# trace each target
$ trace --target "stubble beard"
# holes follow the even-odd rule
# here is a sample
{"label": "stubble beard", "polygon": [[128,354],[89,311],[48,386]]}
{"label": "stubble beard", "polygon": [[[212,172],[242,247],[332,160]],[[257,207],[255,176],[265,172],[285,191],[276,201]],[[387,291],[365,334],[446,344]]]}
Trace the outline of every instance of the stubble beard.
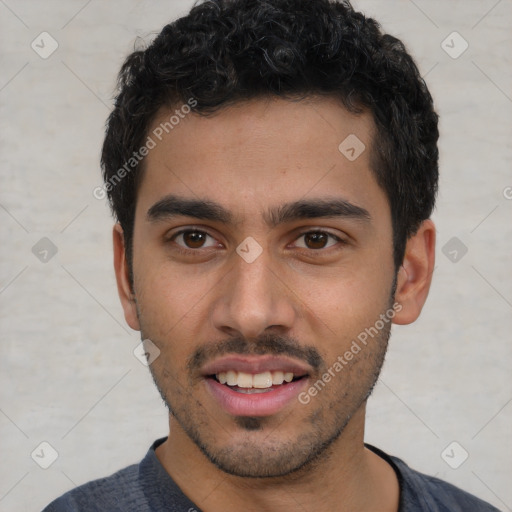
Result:
{"label": "stubble beard", "polygon": [[[300,420],[299,424],[307,425],[298,435],[283,439],[279,426],[270,428],[271,419],[263,417],[237,417],[233,419],[239,430],[247,434],[241,442],[219,446],[213,430],[218,424],[215,420],[211,420],[200,402],[187,390],[178,384],[170,372],[161,373],[160,365],[150,365],[152,377],[159,392],[171,415],[187,435],[211,463],[225,473],[241,477],[258,478],[298,477],[305,471],[309,471],[325,462],[330,457],[335,443],[341,436],[352,417],[365,403],[373,391],[383,365],[391,332],[391,323],[388,323],[354,359],[361,357],[366,365],[363,376],[359,365],[357,373],[345,374],[346,368],[327,385],[332,387],[325,403],[321,403],[322,393],[329,393],[328,389],[323,390],[310,401],[317,404],[306,417]],[[295,405],[293,411],[305,406]],[[279,422],[286,425],[286,417]],[[294,418],[293,425],[298,425]]]}

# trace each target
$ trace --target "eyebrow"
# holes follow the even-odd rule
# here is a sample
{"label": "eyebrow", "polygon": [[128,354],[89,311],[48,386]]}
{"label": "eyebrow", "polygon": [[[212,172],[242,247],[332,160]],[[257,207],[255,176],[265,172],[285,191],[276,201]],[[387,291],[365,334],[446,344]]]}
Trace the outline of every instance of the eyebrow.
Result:
{"label": "eyebrow", "polygon": [[[320,218],[332,218],[341,217],[370,222],[371,216],[368,210],[341,198],[319,199],[299,200],[272,208],[262,216],[269,227],[275,227],[280,224],[297,220]],[[208,200],[185,198],[173,195],[169,195],[152,205],[147,212],[147,219],[150,223],[182,216],[228,224],[235,224],[235,217],[231,212],[218,203]]]}

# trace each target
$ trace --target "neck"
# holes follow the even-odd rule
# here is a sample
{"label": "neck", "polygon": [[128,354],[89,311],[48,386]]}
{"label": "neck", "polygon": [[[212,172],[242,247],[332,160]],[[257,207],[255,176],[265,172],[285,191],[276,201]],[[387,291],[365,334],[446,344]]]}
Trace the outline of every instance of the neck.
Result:
{"label": "neck", "polygon": [[166,470],[181,489],[198,507],[209,512],[226,512],[243,509],[247,512],[278,512],[296,509],[313,510],[319,512],[336,510],[342,512],[378,510],[382,512],[394,512],[398,511],[399,491],[398,482],[393,469],[386,461],[364,447],[364,431],[365,403],[350,420],[338,439],[314,461],[302,469],[284,477],[268,478],[245,478],[226,474],[213,465],[197,447],[171,416],[169,437],[156,451],[157,456]]}

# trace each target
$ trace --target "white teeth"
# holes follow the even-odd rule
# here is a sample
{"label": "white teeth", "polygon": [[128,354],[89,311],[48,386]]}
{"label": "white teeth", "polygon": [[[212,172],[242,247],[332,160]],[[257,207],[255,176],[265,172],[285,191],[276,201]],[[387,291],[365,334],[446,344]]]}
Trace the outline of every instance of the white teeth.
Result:
{"label": "white teeth", "polygon": [[281,385],[284,381],[284,373],[281,371],[274,371],[276,372],[272,372],[272,381],[273,385]]}
{"label": "white teeth", "polygon": [[271,372],[267,371],[259,374],[254,375],[252,379],[253,381],[252,387],[256,388],[268,388],[272,386],[273,382]]}
{"label": "white teeth", "polygon": [[226,377],[227,381],[226,381],[229,386],[233,386],[237,385],[237,373],[234,371],[231,370],[226,373]]}
{"label": "white teeth", "polygon": [[248,388],[265,389],[270,388],[274,385],[280,385],[284,382],[292,382],[294,375],[292,372],[275,371],[268,371],[253,375],[248,373],[230,370],[226,372],[221,372],[216,375],[218,381],[222,384],[226,384],[229,386],[237,386],[240,388]]}
{"label": "white teeth", "polygon": [[249,388],[253,387],[253,377],[251,374],[240,372],[238,372],[238,376],[237,383],[238,387],[245,388]]}

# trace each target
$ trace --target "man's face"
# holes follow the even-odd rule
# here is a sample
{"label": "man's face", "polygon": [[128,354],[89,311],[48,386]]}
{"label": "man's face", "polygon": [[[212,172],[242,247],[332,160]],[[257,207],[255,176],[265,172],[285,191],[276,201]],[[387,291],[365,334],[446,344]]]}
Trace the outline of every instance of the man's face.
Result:
{"label": "man's face", "polygon": [[[288,474],[310,462],[339,437],[348,421],[362,408],[376,380],[384,357],[391,322],[377,322],[392,306],[394,273],[391,216],[387,199],[370,170],[370,151],[374,126],[370,114],[353,116],[334,100],[322,99],[298,102],[256,100],[222,110],[210,118],[189,114],[146,156],[144,175],[138,191],[133,242],[134,312],[131,324],[160,349],[160,355],[150,366],[157,385],[171,412],[171,429],[182,429],[213,463],[225,471],[242,476],[274,476]],[[163,110],[154,122],[149,134],[173,113]],[[356,338],[368,328],[375,329],[365,345]],[[354,160],[362,145],[351,151],[355,135],[367,148]],[[330,369],[331,379],[325,377],[315,393],[309,390]],[[187,210],[187,201],[206,201],[208,208],[194,205]],[[352,348],[353,358],[345,357],[355,339],[361,350]],[[352,145],[338,147],[350,135]]]}

